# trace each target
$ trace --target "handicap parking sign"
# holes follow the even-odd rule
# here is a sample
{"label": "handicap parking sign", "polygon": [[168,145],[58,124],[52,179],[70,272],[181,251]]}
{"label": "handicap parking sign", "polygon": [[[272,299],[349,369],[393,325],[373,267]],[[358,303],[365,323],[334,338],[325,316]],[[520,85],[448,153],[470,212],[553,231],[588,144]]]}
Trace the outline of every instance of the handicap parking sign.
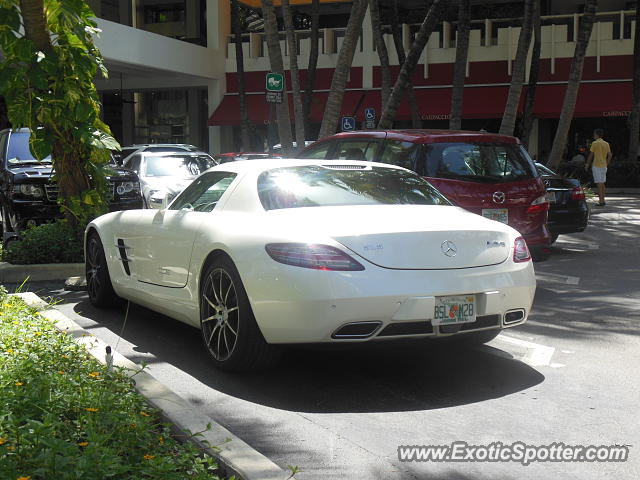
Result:
{"label": "handicap parking sign", "polygon": [[342,131],[352,131],[356,129],[356,119],[353,117],[342,117],[341,125],[342,129]]}
{"label": "handicap parking sign", "polygon": [[365,111],[365,120],[374,120],[376,117],[376,113],[374,108],[366,108]]}

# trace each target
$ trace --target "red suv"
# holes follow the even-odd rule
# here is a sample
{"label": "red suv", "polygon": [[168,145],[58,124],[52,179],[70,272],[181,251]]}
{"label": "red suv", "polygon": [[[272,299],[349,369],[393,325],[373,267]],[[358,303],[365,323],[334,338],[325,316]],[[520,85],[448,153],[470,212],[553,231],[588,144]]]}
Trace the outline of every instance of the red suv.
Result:
{"label": "red suv", "polygon": [[444,130],[391,130],[387,131],[360,131],[340,133],[320,140],[308,147],[300,154],[299,158],[366,160],[398,165],[414,171],[424,177],[454,203],[470,211],[510,225],[522,234],[539,259],[546,258],[551,240],[546,224],[549,205],[545,197],[545,186],[529,155],[518,139],[514,137],[480,132]]}

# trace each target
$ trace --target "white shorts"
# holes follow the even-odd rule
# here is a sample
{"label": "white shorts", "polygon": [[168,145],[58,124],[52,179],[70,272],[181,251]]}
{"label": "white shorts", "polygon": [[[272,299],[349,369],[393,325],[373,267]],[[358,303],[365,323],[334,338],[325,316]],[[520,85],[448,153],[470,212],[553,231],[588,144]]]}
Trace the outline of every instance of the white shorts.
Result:
{"label": "white shorts", "polygon": [[597,167],[593,166],[592,168],[592,172],[594,181],[594,183],[605,183],[606,181],[606,176],[607,168],[605,167]]}

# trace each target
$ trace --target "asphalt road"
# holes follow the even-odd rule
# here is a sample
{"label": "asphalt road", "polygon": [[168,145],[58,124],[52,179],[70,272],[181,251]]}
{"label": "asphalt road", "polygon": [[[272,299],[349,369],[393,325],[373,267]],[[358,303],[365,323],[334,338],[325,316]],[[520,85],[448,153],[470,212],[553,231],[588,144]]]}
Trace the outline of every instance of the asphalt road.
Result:
{"label": "asphalt road", "polygon": [[[607,207],[595,209],[589,228],[584,233],[560,237],[550,261],[536,264],[538,287],[533,311],[526,325],[505,332],[487,346],[461,352],[423,343],[372,346],[350,349],[301,349],[289,351],[278,369],[257,374],[231,375],[214,370],[208,360],[197,330],[132,304],[125,325],[124,310],[99,311],[91,307],[84,292],[63,292],[58,285],[32,284],[29,289],[60,300],[59,309],[132,360],[149,364],[149,372],[190,402],[282,466],[297,465],[302,469],[298,479],[575,479],[640,479],[640,389],[638,380],[640,368],[640,198],[620,197],[608,199]],[[519,440],[528,444],[632,445],[630,459],[625,463],[537,463],[527,466],[516,463],[473,463],[399,462],[397,446],[447,444],[461,440],[476,445],[499,441],[506,445]]]}

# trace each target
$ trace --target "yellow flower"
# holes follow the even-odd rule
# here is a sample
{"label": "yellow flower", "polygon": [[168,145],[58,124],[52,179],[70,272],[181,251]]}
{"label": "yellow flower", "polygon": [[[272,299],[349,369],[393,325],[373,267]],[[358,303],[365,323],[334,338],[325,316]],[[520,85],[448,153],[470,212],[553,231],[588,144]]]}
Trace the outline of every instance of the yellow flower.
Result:
{"label": "yellow flower", "polygon": [[141,415],[145,417],[149,417],[150,416],[147,412],[141,411],[140,414]]}
{"label": "yellow flower", "polygon": [[6,353],[13,353],[13,349],[10,348],[6,350]]}
{"label": "yellow flower", "polygon": [[91,412],[98,412],[98,409],[97,408],[93,408],[89,407],[90,408],[85,408],[86,411]]}
{"label": "yellow flower", "polygon": [[2,445],[8,441],[8,438],[6,437],[0,437],[0,445]]}
{"label": "yellow flower", "polygon": [[31,478],[31,476],[21,476],[16,479],[18,480],[30,480]]}
{"label": "yellow flower", "polygon": [[10,445],[6,447],[8,451],[15,451],[16,449],[16,447],[12,445]]}
{"label": "yellow flower", "polygon": [[63,353],[62,358],[68,359],[71,358],[67,355],[64,355]]}
{"label": "yellow flower", "polygon": [[160,435],[158,442],[159,440],[159,444],[162,445],[164,444],[164,438],[161,436]]}
{"label": "yellow flower", "polygon": [[99,377],[100,373],[101,372],[94,372],[96,371],[89,373],[89,377],[90,376],[94,378],[95,378]]}
{"label": "yellow flower", "polygon": [[67,372],[64,371],[58,371],[58,374],[63,375]]}
{"label": "yellow flower", "polygon": [[154,456],[156,455],[151,455],[147,454],[142,457],[146,460],[150,460],[156,457]]}
{"label": "yellow flower", "polygon": [[85,441],[81,442],[80,442],[76,445],[83,447],[84,447],[88,446],[89,442]]}
{"label": "yellow flower", "polygon": [[9,303],[5,303],[4,302],[3,307],[10,307],[11,305]]}
{"label": "yellow flower", "polygon": [[131,423],[130,426],[132,428],[136,428],[136,423]]}
{"label": "yellow flower", "polygon": [[15,385],[18,386],[22,386],[25,384],[22,382],[15,382]]}
{"label": "yellow flower", "polygon": [[34,332],[35,337],[36,336],[39,336],[43,334],[40,332]]}

